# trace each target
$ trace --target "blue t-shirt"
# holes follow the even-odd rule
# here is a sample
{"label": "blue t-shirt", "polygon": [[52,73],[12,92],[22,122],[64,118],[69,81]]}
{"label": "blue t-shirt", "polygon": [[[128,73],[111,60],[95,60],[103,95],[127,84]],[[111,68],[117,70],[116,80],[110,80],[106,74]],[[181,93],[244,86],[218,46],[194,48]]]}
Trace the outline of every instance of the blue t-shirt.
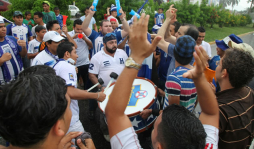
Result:
{"label": "blue t-shirt", "polygon": [[162,24],[163,22],[162,21],[164,18],[164,14],[162,13],[163,14],[156,13],[155,16],[156,20],[156,24]]}
{"label": "blue t-shirt", "polygon": [[[104,37],[100,31],[99,33],[93,30],[92,30],[91,34],[88,37],[91,41],[93,45],[93,50],[90,50],[91,57],[101,50],[103,49],[103,37]],[[116,31],[118,32],[113,32],[116,34],[117,42],[118,44],[122,39],[121,31]]]}
{"label": "blue t-shirt", "polygon": [[63,17],[60,13],[57,17],[56,15],[56,18],[62,30],[63,24]]}
{"label": "blue t-shirt", "polygon": [[28,40],[30,36],[31,38],[32,34],[30,28],[25,24],[21,24],[23,25],[19,26],[14,23],[12,24],[7,25],[7,31],[6,35],[7,35],[19,38],[21,40],[22,40],[26,41],[27,47],[28,49]]}
{"label": "blue t-shirt", "polygon": [[158,75],[160,79],[161,80],[165,82],[167,78],[167,74],[168,70],[167,68],[168,68],[172,58],[166,53],[162,50],[160,49],[159,49],[161,54],[160,57],[160,61],[158,69]]}
{"label": "blue t-shirt", "polygon": [[[168,70],[167,76],[168,76],[172,73],[175,68],[175,62],[174,51],[175,45],[171,44],[169,44],[168,49],[168,55],[171,57],[171,61],[169,65]],[[192,60],[190,63],[192,66],[194,62],[194,56]]]}
{"label": "blue t-shirt", "polygon": [[209,67],[210,69],[215,71],[216,67],[219,65],[220,60],[220,56],[216,55],[218,56],[214,56],[209,62]]}

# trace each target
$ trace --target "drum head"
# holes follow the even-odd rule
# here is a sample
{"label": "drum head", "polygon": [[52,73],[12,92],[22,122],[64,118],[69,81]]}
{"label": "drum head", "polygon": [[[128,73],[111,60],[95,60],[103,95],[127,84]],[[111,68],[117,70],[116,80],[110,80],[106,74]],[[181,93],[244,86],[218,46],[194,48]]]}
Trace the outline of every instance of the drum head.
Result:
{"label": "drum head", "polygon": [[[125,114],[129,116],[134,114],[135,113],[142,111],[150,105],[154,103],[157,92],[157,89],[151,81],[149,80],[139,78],[134,80],[131,93],[129,102],[125,111]],[[112,92],[115,85],[114,86],[114,82],[108,89],[106,92],[106,99],[101,103],[99,103],[99,105],[100,109],[104,112],[110,95]],[[119,97],[119,102],[121,99],[121,97]],[[123,89],[125,89],[124,87]]]}

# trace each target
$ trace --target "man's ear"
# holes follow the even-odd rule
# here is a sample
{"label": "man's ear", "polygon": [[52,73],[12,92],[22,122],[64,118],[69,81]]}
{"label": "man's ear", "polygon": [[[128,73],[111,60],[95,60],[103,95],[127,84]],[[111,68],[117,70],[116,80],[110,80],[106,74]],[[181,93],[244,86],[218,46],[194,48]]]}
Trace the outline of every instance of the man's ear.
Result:
{"label": "man's ear", "polygon": [[69,58],[70,58],[70,54],[67,50],[64,55],[64,57]]}
{"label": "man's ear", "polygon": [[223,69],[222,72],[222,76],[220,77],[226,78],[224,77],[228,77],[228,73],[226,69]]}
{"label": "man's ear", "polygon": [[62,118],[61,118],[58,120],[57,121],[52,128],[52,133],[53,131],[54,135],[61,137],[65,135],[65,130],[64,132],[65,128],[64,122]]}

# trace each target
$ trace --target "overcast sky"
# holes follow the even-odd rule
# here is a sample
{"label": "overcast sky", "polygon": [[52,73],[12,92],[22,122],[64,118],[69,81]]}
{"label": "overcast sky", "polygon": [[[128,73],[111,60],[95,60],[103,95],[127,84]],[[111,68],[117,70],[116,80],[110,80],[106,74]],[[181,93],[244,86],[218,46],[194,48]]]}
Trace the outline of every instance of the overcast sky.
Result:
{"label": "overcast sky", "polygon": [[[247,0],[240,0],[240,1],[237,6],[236,4],[233,8],[235,10],[240,11],[245,10],[250,7],[250,4],[252,3],[248,3]],[[232,10],[232,6],[228,6],[225,8]]]}

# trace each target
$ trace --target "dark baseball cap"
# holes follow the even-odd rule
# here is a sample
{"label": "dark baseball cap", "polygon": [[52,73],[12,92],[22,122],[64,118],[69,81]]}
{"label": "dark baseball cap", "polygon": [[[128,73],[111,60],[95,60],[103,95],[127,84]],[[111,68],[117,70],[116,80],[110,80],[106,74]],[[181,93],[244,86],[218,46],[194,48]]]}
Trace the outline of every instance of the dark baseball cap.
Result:
{"label": "dark baseball cap", "polygon": [[13,17],[18,16],[22,16],[23,18],[23,15],[21,11],[16,11],[13,13]]}
{"label": "dark baseball cap", "polygon": [[174,51],[174,55],[177,62],[182,62],[179,64],[185,65],[189,64],[191,61],[193,57],[193,53],[195,50],[196,43],[194,39],[190,36],[189,35],[186,35],[179,37],[175,45]]}

